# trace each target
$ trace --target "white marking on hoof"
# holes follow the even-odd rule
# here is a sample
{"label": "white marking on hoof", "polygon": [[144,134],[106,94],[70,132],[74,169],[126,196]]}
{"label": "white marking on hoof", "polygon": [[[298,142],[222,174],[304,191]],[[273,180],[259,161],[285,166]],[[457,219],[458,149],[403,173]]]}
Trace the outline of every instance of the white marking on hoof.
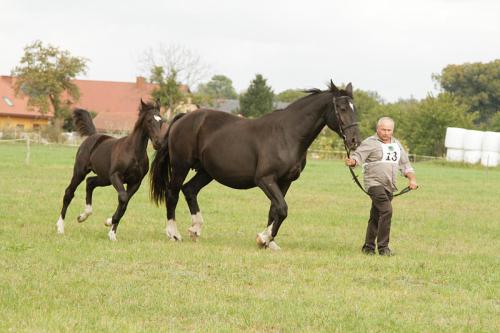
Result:
{"label": "white marking on hoof", "polygon": [[107,218],[105,222],[104,223],[105,226],[110,227],[112,224],[112,218]]}
{"label": "white marking on hoof", "polygon": [[271,241],[268,246],[269,249],[274,251],[278,251],[282,249],[277,245],[278,244],[274,241]]}
{"label": "white marking on hoof", "polygon": [[57,229],[57,233],[60,234],[64,234],[64,221],[61,216],[60,216],[56,224]]}
{"label": "white marking on hoof", "polygon": [[257,234],[256,242],[259,247],[265,247],[267,248],[272,239],[271,232],[272,234],[272,228],[273,224],[271,224],[262,232]]}
{"label": "white marking on hoof", "polygon": [[77,221],[80,223],[84,222],[92,213],[92,206],[90,205],[86,205],[83,213],[82,213],[77,217]]}
{"label": "white marking on hoof", "polygon": [[168,220],[166,224],[166,233],[168,238],[173,241],[182,241],[182,238],[177,228],[176,221],[174,220]]}
{"label": "white marking on hoof", "polygon": [[201,212],[197,212],[196,215],[191,215],[192,221],[192,226],[188,228],[188,231],[192,240],[196,242],[201,235],[202,226],[204,222],[202,217]]}
{"label": "white marking on hoof", "polygon": [[117,241],[116,234],[112,229],[108,232],[108,236],[110,240],[111,241]]}

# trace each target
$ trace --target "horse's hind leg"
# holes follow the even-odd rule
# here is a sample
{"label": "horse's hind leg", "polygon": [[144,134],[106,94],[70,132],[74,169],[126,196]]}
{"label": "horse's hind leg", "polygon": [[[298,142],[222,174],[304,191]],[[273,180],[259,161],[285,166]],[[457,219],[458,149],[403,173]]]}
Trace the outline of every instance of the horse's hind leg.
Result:
{"label": "horse's hind leg", "polygon": [[167,195],[166,202],[167,218],[166,229],[166,233],[169,238],[174,241],[181,241],[182,237],[178,231],[175,218],[175,211],[178,201],[179,197],[179,193],[182,185],[188,173],[189,168],[172,167],[172,176],[168,185]]}
{"label": "horse's hind leg", "polygon": [[107,186],[111,184],[108,179],[101,178],[97,176],[87,178],[86,183],[86,205],[83,213],[82,213],[77,217],[77,221],[81,223],[85,221],[88,217],[88,216],[92,214],[92,198],[93,192],[96,187],[103,186]]}
{"label": "horse's hind leg", "polygon": [[188,204],[191,215],[192,220],[192,224],[188,231],[192,240],[197,241],[198,237],[201,235],[201,231],[203,222],[203,218],[201,214],[197,199],[197,195],[201,189],[212,181],[213,179],[204,169],[200,169],[193,178],[190,179],[186,184],[182,186],[182,191]]}
{"label": "horse's hind leg", "polygon": [[[109,232],[108,231],[108,236],[111,241],[116,241],[116,233],[118,225],[120,221],[126,210],[129,201],[138,189],[140,185],[140,181],[136,183],[130,184],[127,185],[127,189],[125,190],[124,184],[121,178],[118,173],[114,173],[110,178],[112,184],[118,192],[118,206],[114,214],[111,219],[111,228]],[[108,223],[105,224],[108,225]]]}
{"label": "horse's hind leg", "polygon": [[75,165],[73,175],[70,183],[68,187],[66,188],[65,193],[63,200],[63,205],[61,211],[60,216],[56,224],[58,233],[63,234],[64,232],[64,221],[67,209],[73,198],[75,190],[84,179],[88,172],[85,171]]}

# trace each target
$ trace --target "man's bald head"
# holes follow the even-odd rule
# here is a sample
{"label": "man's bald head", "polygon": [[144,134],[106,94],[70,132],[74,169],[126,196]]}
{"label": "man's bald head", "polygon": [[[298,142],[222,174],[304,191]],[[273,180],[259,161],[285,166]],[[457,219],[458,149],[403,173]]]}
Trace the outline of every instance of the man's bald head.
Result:
{"label": "man's bald head", "polygon": [[388,117],[383,117],[379,119],[377,123],[377,128],[379,128],[382,124],[386,126],[391,126],[393,130],[394,128],[394,120],[392,118]]}
{"label": "man's bald head", "polygon": [[383,117],[378,120],[377,125],[377,129],[376,129],[378,137],[385,143],[390,143],[392,138],[394,127],[394,120],[389,117]]}

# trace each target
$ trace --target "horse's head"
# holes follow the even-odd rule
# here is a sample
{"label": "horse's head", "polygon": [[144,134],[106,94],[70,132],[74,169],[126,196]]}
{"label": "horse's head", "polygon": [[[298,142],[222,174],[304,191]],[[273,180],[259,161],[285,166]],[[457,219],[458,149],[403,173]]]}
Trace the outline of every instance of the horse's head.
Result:
{"label": "horse's head", "polygon": [[139,113],[139,117],[142,118],[142,125],[152,143],[155,150],[157,150],[161,147],[161,143],[160,132],[163,119],[160,114],[160,105],[158,101],[154,103],[147,102],[146,104],[141,98],[141,104]]}
{"label": "horse's head", "polygon": [[354,150],[362,143],[355,111],[353,92],[351,83],[348,84],[345,89],[338,89],[331,80],[330,85],[330,90],[333,94],[331,110],[328,110],[326,114],[326,123],[329,128],[339,134],[344,140],[349,150]]}

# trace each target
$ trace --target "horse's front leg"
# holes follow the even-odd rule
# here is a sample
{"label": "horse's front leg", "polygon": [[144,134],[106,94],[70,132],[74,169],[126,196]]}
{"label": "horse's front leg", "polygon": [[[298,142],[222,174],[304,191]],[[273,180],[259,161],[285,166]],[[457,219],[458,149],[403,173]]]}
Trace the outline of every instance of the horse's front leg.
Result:
{"label": "horse's front leg", "polygon": [[271,205],[269,213],[268,226],[265,230],[257,235],[256,241],[259,246],[276,250],[280,249],[274,240],[283,221],[287,217],[288,209],[284,196],[290,185],[289,183],[282,186],[279,186],[277,182],[271,177],[265,177],[258,181],[258,185],[271,201]]}
{"label": "horse's front leg", "polygon": [[112,184],[118,192],[118,206],[112,218],[107,220],[106,225],[111,226],[108,236],[111,241],[116,241],[116,233],[119,222],[126,210],[128,203],[130,199],[138,189],[140,185],[140,181],[135,183],[129,183],[126,191],[124,185],[122,178],[118,173],[113,173],[110,178]]}
{"label": "horse's front leg", "polygon": [[92,197],[94,189],[101,186],[107,186],[111,184],[108,179],[101,178],[97,176],[87,178],[86,183],[87,181],[86,190],[86,205],[84,211],[77,217],[77,221],[80,223],[85,221],[92,213]]}

